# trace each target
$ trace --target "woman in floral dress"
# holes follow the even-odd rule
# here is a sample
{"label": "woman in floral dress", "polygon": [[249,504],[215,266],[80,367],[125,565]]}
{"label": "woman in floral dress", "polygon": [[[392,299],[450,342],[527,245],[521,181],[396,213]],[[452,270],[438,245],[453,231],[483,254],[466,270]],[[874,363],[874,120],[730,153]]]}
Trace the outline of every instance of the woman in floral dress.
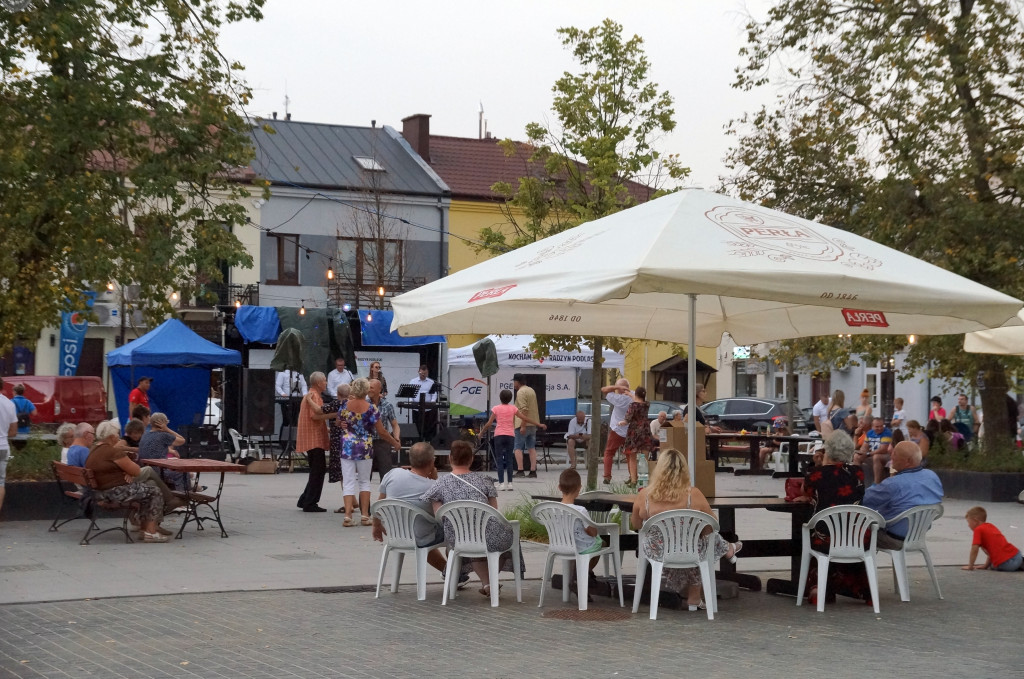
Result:
{"label": "woman in floral dress", "polygon": [[[860,503],[864,495],[864,478],[862,466],[849,464],[853,460],[854,446],[852,439],[843,431],[835,431],[825,439],[824,458],[821,465],[813,467],[807,474],[804,481],[805,491],[813,513],[832,506]],[[828,600],[834,600],[836,594],[870,601],[870,593],[866,569],[863,563],[831,563],[829,567],[827,593]],[[817,551],[828,552],[830,540],[824,525],[819,523],[822,529],[815,527],[811,534],[811,546]],[[806,589],[810,603],[817,604],[817,566],[812,564],[808,577]]]}
{"label": "woman in floral dress", "polygon": [[[702,490],[692,486],[685,454],[673,448],[659,452],[658,464],[649,486],[639,491],[630,520],[633,530],[639,530],[645,521],[663,512],[680,509],[691,509],[715,516]],[[689,611],[707,610],[701,596],[702,586],[699,568],[668,568],[663,571],[661,590],[674,592],[687,599]],[[725,557],[735,562],[735,554],[742,549],[742,542],[729,543],[717,533],[713,533],[715,539],[702,538],[699,549],[702,558],[710,547],[713,551],[715,561]],[[662,558],[664,547],[664,536],[656,528],[648,534],[647,551],[656,558]]]}
{"label": "woman in floral dress", "polygon": [[638,453],[650,451],[651,447],[651,436],[648,416],[650,405],[646,400],[646,388],[638,387],[633,394],[633,401],[628,407],[624,423],[628,426],[624,446],[624,452],[631,481],[626,484],[635,487],[638,479],[637,462]]}
{"label": "woman in floral dress", "polygon": [[370,477],[372,466],[373,438],[379,436],[385,439],[397,450],[402,446],[382,425],[378,409],[366,400],[370,382],[365,378],[359,378],[351,382],[349,399],[334,401],[322,407],[323,414],[336,413],[337,426],[331,430],[332,457],[336,449],[341,463],[345,520],[342,525],[349,527],[354,525],[353,516],[356,488],[358,484],[361,525],[372,526],[370,514]]}

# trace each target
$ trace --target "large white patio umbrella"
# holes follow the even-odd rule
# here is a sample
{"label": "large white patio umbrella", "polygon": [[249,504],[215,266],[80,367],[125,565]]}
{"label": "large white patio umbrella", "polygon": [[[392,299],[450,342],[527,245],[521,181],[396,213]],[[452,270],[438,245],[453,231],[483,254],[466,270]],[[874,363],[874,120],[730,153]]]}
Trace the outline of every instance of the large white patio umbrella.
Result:
{"label": "large white patio umbrella", "polygon": [[[965,351],[973,353],[982,353],[1008,355],[1024,355],[1024,325],[1019,324],[1011,326],[969,333],[965,335],[963,347]],[[1020,323],[1024,323],[1024,311],[1015,319]]]}
{"label": "large white patio umbrella", "polygon": [[[943,334],[968,332],[1001,326],[1022,309],[1021,301],[854,234],[699,189],[684,190],[580,226],[494,258],[393,298],[393,329],[404,335],[467,333],[531,333],[610,336],[685,342],[689,348],[689,396],[695,392],[695,345],[717,347],[726,331],[741,345],[823,334]],[[694,418],[689,418],[689,462],[694,465]]]}

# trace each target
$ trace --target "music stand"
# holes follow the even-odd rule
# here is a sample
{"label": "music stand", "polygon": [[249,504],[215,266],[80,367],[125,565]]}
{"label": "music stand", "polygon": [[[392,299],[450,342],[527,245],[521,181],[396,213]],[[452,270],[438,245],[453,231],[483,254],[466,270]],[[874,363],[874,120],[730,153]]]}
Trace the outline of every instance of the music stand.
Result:
{"label": "music stand", "polygon": [[401,385],[395,395],[396,398],[407,399],[412,399],[419,393],[419,387],[416,385],[406,383]]}

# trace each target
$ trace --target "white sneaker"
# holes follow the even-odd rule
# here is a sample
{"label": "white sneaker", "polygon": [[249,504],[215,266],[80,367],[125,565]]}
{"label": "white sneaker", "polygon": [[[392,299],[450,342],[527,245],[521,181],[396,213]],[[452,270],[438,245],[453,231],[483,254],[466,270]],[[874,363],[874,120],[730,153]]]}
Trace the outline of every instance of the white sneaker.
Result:
{"label": "white sneaker", "polygon": [[512,491],[513,490],[512,483],[508,481],[505,485],[504,490],[508,491]]}

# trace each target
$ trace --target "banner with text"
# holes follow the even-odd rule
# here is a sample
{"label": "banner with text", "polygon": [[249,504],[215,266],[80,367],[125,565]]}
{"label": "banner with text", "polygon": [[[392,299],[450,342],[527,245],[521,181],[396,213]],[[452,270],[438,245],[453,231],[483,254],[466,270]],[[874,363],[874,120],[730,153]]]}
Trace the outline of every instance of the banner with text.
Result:
{"label": "banner with text", "polygon": [[[475,367],[453,366],[449,368],[452,387],[450,394],[450,413],[452,417],[483,415],[487,409],[487,380],[483,378]],[[575,414],[577,394],[577,373],[575,369],[557,368],[559,369],[530,369],[530,373],[543,373],[546,377],[546,417],[569,416]],[[513,390],[513,375],[521,369],[503,368],[491,378],[491,406],[500,404],[499,394],[504,389]]]}

